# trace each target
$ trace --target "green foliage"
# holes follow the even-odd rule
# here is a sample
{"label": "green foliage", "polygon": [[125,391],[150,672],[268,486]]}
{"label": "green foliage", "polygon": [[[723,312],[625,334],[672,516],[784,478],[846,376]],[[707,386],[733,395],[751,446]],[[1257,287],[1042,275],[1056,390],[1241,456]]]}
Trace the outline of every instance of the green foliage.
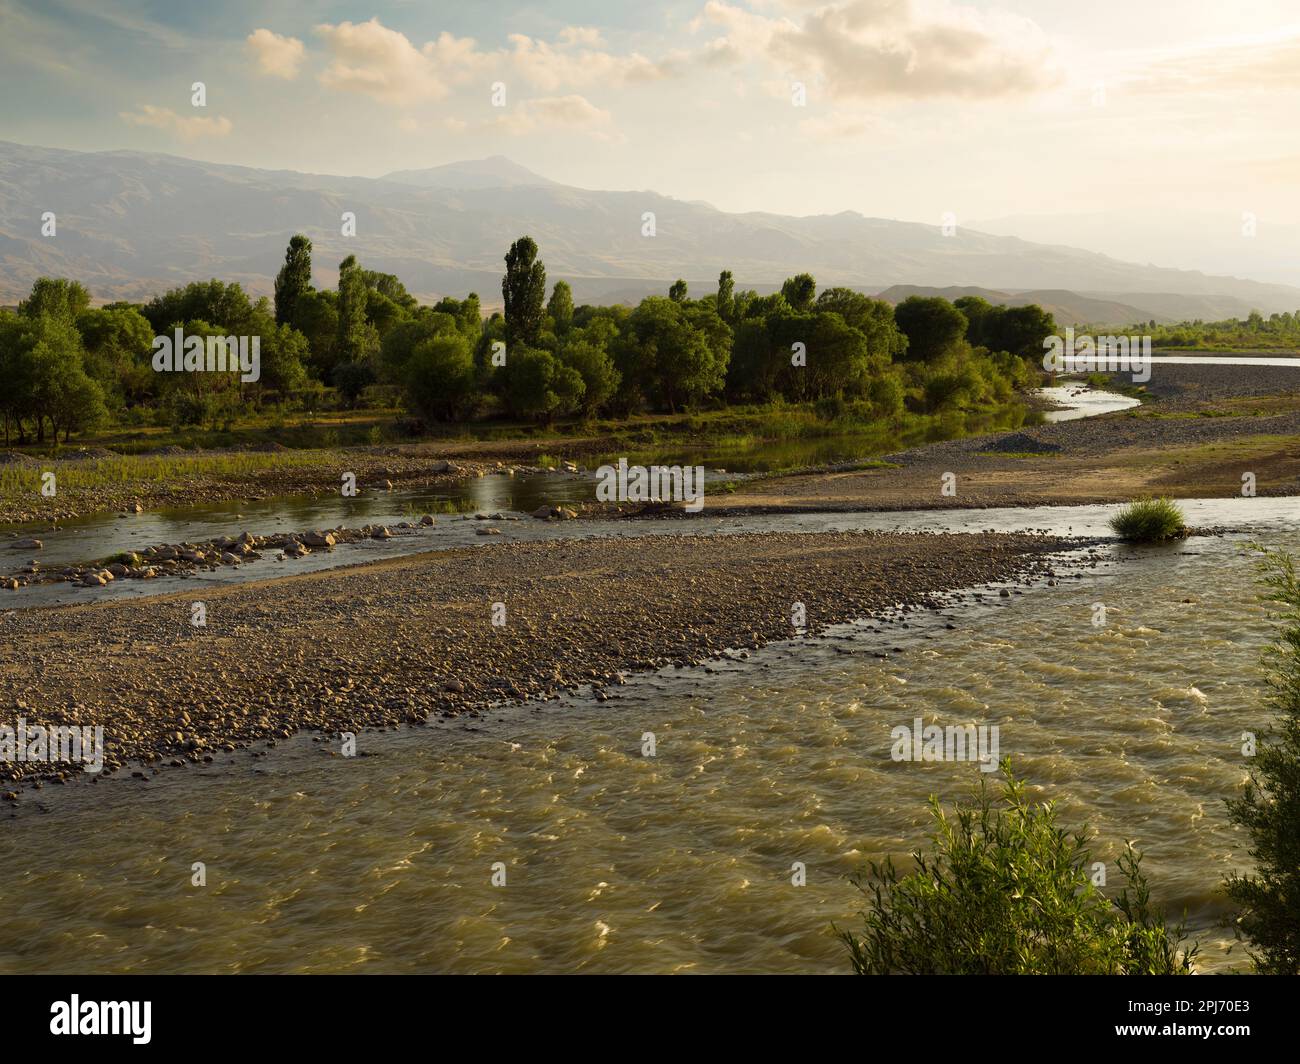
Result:
{"label": "green foliage", "polygon": [[725,378],[731,343],[731,332],[712,306],[683,304],[663,297],[648,297],[632,313],[614,351],[615,363],[622,376],[625,405],[635,407],[646,401],[673,411],[685,404],[698,402],[720,390]]}
{"label": "green foliage", "polygon": [[311,241],[305,235],[297,234],[291,238],[286,252],[285,261],[275,280],[274,291],[275,319],[278,325],[296,325],[299,300],[311,289]]}
{"label": "green foliage", "polygon": [[18,314],[33,320],[47,316],[64,318],[71,321],[89,307],[90,295],[83,285],[72,280],[42,277],[35,282],[30,296],[19,304]]}
{"label": "green foliage", "polygon": [[[926,303],[910,342],[891,305],[841,286],[817,294],[816,280],[806,272],[789,278],[777,293],[737,292],[730,270],[720,272],[717,292],[693,300],[684,281],[636,306],[574,306],[570,286],[560,280],[545,301],[546,274],[534,241],[524,236],[510,245],[502,287],[506,310],[484,321],[479,297],[441,297],[434,306],[420,306],[395,275],[366,269],[351,255],[340,264],[337,291],[311,287],[311,241],[296,233],[275,282],[275,304],[215,279],[170,289],[139,308],[126,303],[90,310],[87,290],[73,281],[42,278],[17,314],[0,315],[0,358],[23,386],[0,398],[6,434],[44,441],[56,417],[62,431],[110,418],[123,425],[226,426],[271,403],[314,412],[328,401],[353,410],[368,390],[371,400],[395,401],[398,394],[427,422],[503,414],[545,421],[575,413],[588,420],[602,416],[701,410],[728,403],[823,403],[822,410],[844,409],[855,424],[868,415],[896,421],[906,414],[958,416],[1006,406],[1016,388],[1037,383],[1030,366],[1017,355],[975,347],[943,330],[963,317],[943,299]],[[237,375],[153,372],[152,339],[178,328],[191,336],[257,336],[261,343],[260,381],[240,382]],[[37,322],[71,320],[81,342],[41,365],[76,365],[63,390],[67,401],[56,409],[38,398],[30,362]],[[464,351],[469,350],[473,368],[470,393],[464,392]],[[499,367],[492,350],[495,342],[505,343],[510,362]],[[43,353],[68,346],[52,332]],[[810,419],[828,426],[840,417]],[[96,388],[82,388],[78,372]]]}
{"label": "green foliage", "polygon": [[852,880],[867,900],[862,933],[840,932],[857,974],[1191,974],[1197,944],[1179,950],[1185,927],[1168,927],[1162,913],[1152,907],[1138,852],[1128,847],[1117,863],[1126,884],[1116,899],[1108,899],[1088,877],[1093,860],[1085,831],[1071,832],[1058,826],[1055,806],[1030,802],[1025,786],[1004,761],[1002,789],[997,801],[983,778],[971,802],[956,802],[950,815],[933,796],[930,801],[933,853],[913,853],[916,870],[901,878],[891,859],[871,863]]}
{"label": "green foliage", "polygon": [[536,344],[539,340],[543,324],[546,281],[545,266],[537,259],[538,247],[531,237],[525,236],[515,241],[505,257],[506,271],[502,284],[507,341],[510,346]]}
{"label": "green foliage", "polygon": [[923,297],[914,295],[899,303],[894,310],[895,321],[909,343],[903,357],[910,361],[932,362],[951,351],[966,335],[967,321],[963,313],[946,300],[938,297]]}
{"label": "green foliage", "polygon": [[1123,539],[1135,542],[1161,542],[1185,536],[1187,532],[1184,515],[1179,507],[1168,498],[1144,498],[1132,502],[1108,522],[1112,530]]}
{"label": "green foliage", "polygon": [[376,381],[374,369],[370,363],[363,361],[349,361],[337,364],[334,371],[334,383],[341,399],[348,408],[356,408],[364,390]]}
{"label": "green foliage", "polygon": [[562,338],[568,334],[573,325],[574,309],[571,289],[567,282],[561,280],[555,284],[552,295],[547,307],[547,313],[556,336]]}
{"label": "green foliage", "polygon": [[781,294],[794,312],[802,314],[807,312],[811,309],[816,292],[816,281],[809,273],[801,273],[785,281],[782,286]]}
{"label": "green foliage", "polygon": [[514,347],[508,352],[506,364],[500,373],[502,397],[509,412],[514,416],[527,419],[548,421],[558,414],[569,413],[579,408],[585,389],[583,378],[577,370],[559,361],[548,351],[525,347]]}
{"label": "green foliage", "polygon": [[1228,319],[1211,322],[1198,320],[1159,325],[1153,320],[1134,327],[1151,335],[1154,346],[1205,349],[1294,349],[1300,346],[1300,310],[1293,312],[1274,313],[1265,318],[1259,311],[1253,311],[1244,319]]}
{"label": "green foliage", "polygon": [[37,282],[32,298],[22,303],[19,314],[0,313],[0,374],[7,385],[0,393],[0,413],[3,417],[6,443],[15,428],[22,443],[30,426],[34,427],[37,443],[46,441],[47,424],[56,444],[61,430],[66,441],[72,433],[91,429],[107,416],[103,390],[86,371],[85,354],[73,313],[82,304],[76,293],[81,286],[42,279]]}
{"label": "green foliage", "polygon": [[451,420],[461,416],[472,403],[475,379],[473,351],[469,343],[459,332],[452,331],[420,340],[402,369],[408,406],[420,416],[432,420]]}
{"label": "green foliage", "polygon": [[621,377],[605,347],[597,341],[586,338],[588,330],[582,330],[569,342],[564,344],[559,353],[560,360],[580,375],[584,385],[580,407],[584,414],[593,415],[610,401],[619,388]]}
{"label": "green foliage", "polygon": [[715,300],[715,309],[722,320],[730,325],[734,324],[735,318],[735,308],[734,279],[730,270],[722,270],[719,276],[718,289]]}
{"label": "green foliage", "polygon": [[372,346],[367,331],[368,292],[362,271],[354,255],[350,255],[340,264],[338,287],[338,330],[337,351],[339,360],[345,363],[362,363],[371,352],[368,348]]}
{"label": "green foliage", "polygon": [[1259,744],[1240,798],[1227,802],[1230,819],[1250,835],[1250,854],[1257,867],[1252,873],[1227,876],[1224,889],[1236,907],[1235,930],[1252,944],[1250,955],[1259,974],[1300,975],[1300,916],[1296,905],[1300,895],[1300,589],[1293,556],[1283,551],[1264,551],[1258,567],[1272,617],[1281,627],[1265,654],[1270,705],[1279,715],[1271,733]]}
{"label": "green foliage", "polygon": [[156,297],[143,307],[143,312],[157,336],[189,321],[202,321],[222,325],[227,334],[252,335],[248,326],[253,310],[252,302],[237,283],[227,284],[215,279],[204,282],[195,282]]}

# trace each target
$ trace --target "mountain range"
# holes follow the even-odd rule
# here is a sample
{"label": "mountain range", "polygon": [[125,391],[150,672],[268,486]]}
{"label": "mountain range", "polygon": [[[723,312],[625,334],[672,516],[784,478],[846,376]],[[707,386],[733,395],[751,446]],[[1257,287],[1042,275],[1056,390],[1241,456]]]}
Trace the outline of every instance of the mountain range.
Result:
{"label": "mountain range", "polygon": [[[239,282],[255,294],[269,294],[289,237],[299,231],[312,238],[315,284],[334,285],[339,261],[354,252],[364,267],[396,274],[422,300],[477,291],[488,308],[499,304],[503,257],[512,240],[526,233],[537,241],[550,278],[570,281],[577,302],[633,302],[683,277],[696,294],[713,289],[721,269],[732,269],[738,287],[770,292],[791,274],[809,271],[823,288],[839,284],[895,300],[913,291],[982,295],[994,302],[1039,302],[1053,310],[1059,323],[1123,325],[1150,319],[1215,318],[1300,309],[1300,287],[1122,261],[1094,252],[961,228],[948,236],[937,226],[869,217],[855,212],[797,217],[758,212],[736,213],[651,192],[590,190],[559,184],[499,157],[366,178],[265,170],[134,151],[81,152],[0,142],[0,302],[13,304],[43,275],[73,277],[87,285],[96,301],[143,300],[167,288],[213,277]],[[356,235],[341,235],[343,212],[356,214]],[[42,236],[43,213],[55,213],[55,235]]]}

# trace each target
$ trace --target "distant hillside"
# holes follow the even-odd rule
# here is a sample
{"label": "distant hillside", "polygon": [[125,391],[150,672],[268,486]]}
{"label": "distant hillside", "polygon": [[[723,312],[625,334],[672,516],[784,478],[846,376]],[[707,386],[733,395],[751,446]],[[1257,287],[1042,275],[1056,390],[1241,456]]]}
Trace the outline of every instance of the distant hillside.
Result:
{"label": "distant hillside", "polygon": [[[477,290],[489,306],[498,299],[503,254],[522,233],[536,238],[551,279],[569,279],[579,299],[601,298],[598,293],[662,291],[678,276],[712,287],[720,270],[731,269],[740,287],[771,288],[796,271],[812,272],[822,287],[845,284],[867,292],[900,285],[975,285],[1018,298],[1050,290],[1067,319],[1090,320],[1104,302],[1135,307],[1140,319],[1184,316],[1159,312],[1137,292],[1233,302],[1268,312],[1300,308],[1300,288],[1127,263],[1098,254],[965,230],[945,238],[938,227],[866,217],[854,212],[801,218],[759,213],[733,214],[649,192],[590,191],[552,183],[500,157],[369,179],[262,170],[200,162],[167,155],[120,151],[84,153],[0,142],[0,301],[12,302],[25,294],[37,276],[52,274],[81,279],[97,300],[146,298],[168,287],[211,276],[239,282],[254,293],[269,294],[289,236],[304,232],[315,242],[315,283],[334,285],[338,262],[353,252],[367,268],[396,273],[420,299]],[[356,212],[357,236],[340,236],[340,214]],[[40,235],[43,211],[57,213],[57,237]],[[655,236],[642,235],[645,214],[654,214]]]}

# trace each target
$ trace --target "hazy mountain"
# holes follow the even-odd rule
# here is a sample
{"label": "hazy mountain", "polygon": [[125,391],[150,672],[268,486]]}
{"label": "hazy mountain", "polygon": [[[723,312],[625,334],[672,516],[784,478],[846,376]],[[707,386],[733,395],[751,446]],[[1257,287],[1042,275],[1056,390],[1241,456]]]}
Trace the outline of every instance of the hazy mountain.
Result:
{"label": "hazy mountain", "polygon": [[[1268,312],[1300,308],[1300,288],[1127,263],[1099,254],[962,229],[946,238],[937,227],[865,217],[852,211],[830,216],[791,217],[764,213],[733,214],[649,192],[592,191],[552,183],[500,157],[371,179],[260,170],[137,152],[82,153],[0,142],[0,302],[13,302],[42,274],[82,279],[96,299],[142,299],[168,287],[211,276],[240,282],[255,293],[269,293],[289,236],[302,231],[313,239],[316,284],[334,285],[338,261],[353,252],[366,267],[397,274],[422,299],[477,290],[487,306],[499,301],[502,259],[511,241],[525,233],[537,239],[551,279],[569,279],[579,300],[660,292],[679,276],[711,289],[721,268],[732,269],[739,287],[769,288],[795,272],[810,271],[822,286],[844,285],[875,292],[893,285],[973,285],[1009,293],[1046,289],[1109,294],[1110,301],[1128,304],[1127,292],[1233,300]],[[340,217],[345,210],[357,214],[356,237],[340,236]],[[57,214],[57,236],[41,236],[41,215],[48,210]],[[646,213],[654,214],[655,236],[642,236]],[[1159,317],[1133,299],[1138,318]]]}
{"label": "hazy mountain", "polygon": [[1127,260],[1146,263],[1157,262],[1189,269],[1209,270],[1291,285],[1300,284],[1300,261],[1295,252],[1300,243],[1300,224],[1279,224],[1268,216],[1258,217],[1247,227],[1245,205],[1226,203],[1221,212],[1191,211],[1172,204],[1158,211],[1134,209],[1069,214],[1015,215],[992,219],[967,221],[973,228],[986,232],[1100,251]]}
{"label": "hazy mountain", "polygon": [[502,156],[494,156],[486,159],[461,162],[420,170],[395,171],[384,176],[382,180],[391,181],[427,188],[466,190],[471,189],[509,189],[523,187],[558,187],[557,183],[540,176]]}

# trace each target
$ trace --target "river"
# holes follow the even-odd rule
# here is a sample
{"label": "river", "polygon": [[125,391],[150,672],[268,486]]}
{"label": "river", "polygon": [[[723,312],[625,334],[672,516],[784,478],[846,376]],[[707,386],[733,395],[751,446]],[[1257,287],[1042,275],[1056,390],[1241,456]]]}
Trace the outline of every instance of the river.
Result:
{"label": "river", "polygon": [[[1159,548],[1106,547],[1106,560],[1050,585],[954,606],[925,620],[852,624],[701,667],[635,676],[603,702],[587,695],[359,737],[359,757],[336,757],[307,735],[280,744],[264,758],[236,751],[209,765],[30,793],[0,826],[0,972],[848,972],[846,956],[830,927],[854,927],[860,899],[846,878],[868,858],[901,857],[925,840],[927,796],[960,797],[981,775],[972,764],[893,762],[889,730],[919,717],[942,724],[997,724],[1001,750],[1044,798],[1059,802],[1064,824],[1094,827],[1096,853],[1117,886],[1114,860],[1126,838],[1137,841],[1158,903],[1187,916],[1203,945],[1202,971],[1224,971],[1247,963],[1219,923],[1221,876],[1244,865],[1246,844],[1224,815],[1247,772],[1240,736],[1267,729],[1256,659],[1271,630],[1257,599],[1249,542],[1300,549],[1300,504],[1287,498],[1189,501],[1191,523],[1239,530]],[[876,514],[820,514],[758,519],[764,528],[1027,528],[1102,535],[1111,506]],[[519,535],[571,534],[572,525],[518,524]],[[697,530],[669,522],[634,530],[638,534]],[[796,862],[806,868],[806,886],[791,883]],[[756,525],[722,520],[717,532]],[[199,862],[207,885],[193,885]]]}

